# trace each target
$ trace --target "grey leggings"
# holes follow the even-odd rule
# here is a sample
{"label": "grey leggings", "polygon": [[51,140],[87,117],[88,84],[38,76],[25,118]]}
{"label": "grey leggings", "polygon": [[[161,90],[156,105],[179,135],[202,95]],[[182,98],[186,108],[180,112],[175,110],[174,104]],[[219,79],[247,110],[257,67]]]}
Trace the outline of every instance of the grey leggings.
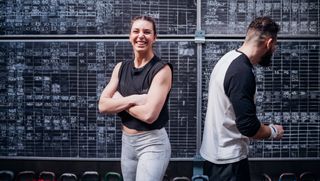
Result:
{"label": "grey leggings", "polygon": [[160,181],[162,180],[169,162],[171,154],[171,147],[168,136],[166,131],[163,127],[162,129],[158,130],[147,131],[140,134],[127,134],[123,132],[122,137],[122,142],[121,165],[122,173],[124,181]]}

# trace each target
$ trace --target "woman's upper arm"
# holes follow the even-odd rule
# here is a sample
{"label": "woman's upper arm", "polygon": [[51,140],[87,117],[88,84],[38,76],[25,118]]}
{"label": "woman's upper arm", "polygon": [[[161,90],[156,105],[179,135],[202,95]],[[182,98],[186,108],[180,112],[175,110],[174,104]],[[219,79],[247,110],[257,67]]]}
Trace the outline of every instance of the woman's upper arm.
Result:
{"label": "woman's upper arm", "polygon": [[111,77],[109,82],[102,92],[99,99],[98,108],[100,113],[111,113],[115,112],[114,107],[115,106],[111,103],[114,101],[110,101],[112,98],[118,87],[118,84],[119,80],[118,75],[121,64],[122,63],[120,63],[116,65],[114,69]]}
{"label": "woman's upper arm", "polygon": [[148,110],[150,114],[148,118],[150,123],[157,119],[162,109],[172,85],[172,71],[168,64],[166,66],[159,71],[154,77],[149,90],[148,92],[147,99],[146,107]]}
{"label": "woman's upper arm", "polygon": [[104,89],[100,97],[100,99],[103,98],[112,98],[113,94],[117,91],[119,80],[118,76],[120,67],[121,66],[121,62],[117,64],[114,69],[112,73],[112,75],[109,82],[105,88]]}

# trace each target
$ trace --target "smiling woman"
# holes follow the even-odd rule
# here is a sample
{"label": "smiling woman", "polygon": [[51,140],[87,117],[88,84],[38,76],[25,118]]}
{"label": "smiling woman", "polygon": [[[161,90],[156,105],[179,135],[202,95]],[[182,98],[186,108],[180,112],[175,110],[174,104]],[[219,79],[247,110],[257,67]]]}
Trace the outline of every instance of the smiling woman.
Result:
{"label": "smiling woman", "polygon": [[136,68],[144,66],[154,55],[153,50],[153,44],[154,44],[156,40],[156,36],[155,23],[153,19],[149,17],[145,16],[138,16],[132,20],[131,30],[130,32],[130,36],[129,36],[131,44],[132,44],[135,56],[135,66]]}
{"label": "smiling woman", "polygon": [[167,133],[164,127],[167,123],[169,119],[168,109],[167,105],[172,84],[172,66],[167,62],[163,61],[154,54],[153,45],[156,40],[156,29],[155,22],[151,17],[143,16],[138,16],[133,19],[131,24],[130,39],[134,54],[134,60],[121,62],[115,66],[110,81],[103,91],[99,101],[99,111],[102,113],[112,114],[117,112],[122,122],[122,143],[121,164],[122,174],[125,180],[147,180],[158,181],[162,180],[169,162],[171,154],[171,147]]}

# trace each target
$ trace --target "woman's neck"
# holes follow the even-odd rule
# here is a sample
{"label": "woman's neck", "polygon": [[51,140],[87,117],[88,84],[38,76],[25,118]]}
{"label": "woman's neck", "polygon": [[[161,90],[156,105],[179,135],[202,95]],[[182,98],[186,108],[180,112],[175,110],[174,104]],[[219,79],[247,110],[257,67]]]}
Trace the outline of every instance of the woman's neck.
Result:
{"label": "woman's neck", "polygon": [[154,54],[153,52],[145,53],[141,53],[135,52],[134,66],[137,68],[143,67],[145,65],[153,58]]}

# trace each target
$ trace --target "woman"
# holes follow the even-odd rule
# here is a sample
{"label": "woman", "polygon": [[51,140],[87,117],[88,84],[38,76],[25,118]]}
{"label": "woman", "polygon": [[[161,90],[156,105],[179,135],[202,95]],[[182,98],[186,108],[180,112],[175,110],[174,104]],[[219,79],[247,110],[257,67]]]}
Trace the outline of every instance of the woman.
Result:
{"label": "woman", "polygon": [[125,181],[137,180],[139,181],[143,180],[158,181],[162,180],[169,162],[171,154],[171,148],[168,136],[164,127],[169,118],[167,104],[172,83],[172,68],[170,64],[159,59],[153,52],[153,45],[157,39],[155,22],[152,18],[145,16],[138,16],[133,19],[131,23],[130,42],[132,45],[134,53],[134,60],[121,62],[116,65],[113,71],[111,79],[101,95],[99,103],[99,112],[109,114],[118,113],[122,122],[122,143],[121,164],[122,174]]}

